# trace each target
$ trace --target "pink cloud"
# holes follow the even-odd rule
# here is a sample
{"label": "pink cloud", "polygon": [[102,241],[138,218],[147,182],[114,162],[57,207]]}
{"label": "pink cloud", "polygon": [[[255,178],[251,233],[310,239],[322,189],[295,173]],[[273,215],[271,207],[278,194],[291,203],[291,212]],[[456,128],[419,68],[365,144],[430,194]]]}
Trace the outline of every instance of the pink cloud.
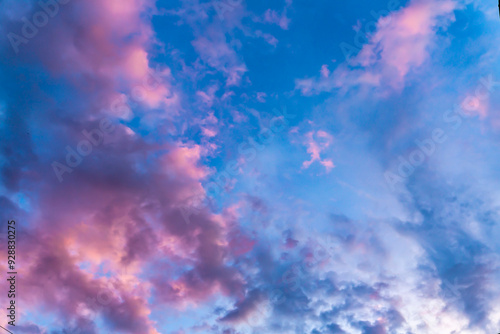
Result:
{"label": "pink cloud", "polygon": [[95,0],[89,0],[84,3],[72,2],[67,3],[45,28],[40,31],[40,35],[25,45],[17,60],[23,62],[32,63],[34,54],[45,69],[56,77],[63,77],[71,84],[90,94],[96,92],[92,98],[96,108],[105,109],[116,99],[117,92],[123,93],[148,108],[156,108],[175,109],[179,102],[179,97],[170,84],[172,78],[169,68],[152,70],[148,50],[155,38],[149,23],[141,14],[150,11],[155,6],[151,0],[130,0],[118,1],[114,0],[102,2]]}
{"label": "pink cloud", "polygon": [[216,136],[218,132],[217,129],[211,129],[202,127],[202,134],[207,137],[214,137]]}
{"label": "pink cloud", "polygon": [[329,77],[330,73],[330,72],[327,65],[322,65],[320,73],[321,73],[322,77],[327,78]]}
{"label": "pink cloud", "polygon": [[216,101],[217,101],[217,97],[215,95],[216,91],[217,93],[218,87],[216,86],[211,86],[205,91],[197,91],[196,94],[207,107],[211,108]]}
{"label": "pink cloud", "polygon": [[[383,65],[383,71],[392,76],[396,82],[401,82],[410,69],[420,67],[429,57],[429,52],[434,40],[437,28],[445,26],[454,19],[453,11],[457,8],[457,4],[454,0],[438,1],[424,0],[426,1],[414,1],[407,7],[391,15],[388,24],[379,23],[377,32],[371,37],[370,42],[364,46],[357,59],[358,63],[365,67],[378,63]],[[397,69],[397,74],[390,73],[391,69]]]}
{"label": "pink cloud", "polygon": [[256,97],[259,102],[263,103],[267,102],[266,101],[267,94],[263,92],[257,92],[257,97]]}
{"label": "pink cloud", "polygon": [[210,66],[222,72],[227,77],[226,84],[229,86],[237,85],[241,82],[241,78],[247,70],[243,62],[240,61],[236,53],[229,45],[226,41],[225,35],[214,31],[205,36],[198,37],[195,41],[191,42],[202,59],[204,61]]}
{"label": "pink cloud", "polygon": [[333,136],[322,130],[320,130],[315,132],[313,131],[306,133],[306,141],[307,151],[311,156],[311,160],[303,162],[302,167],[303,169],[307,169],[316,161],[320,162],[320,164],[324,166],[328,172],[335,167],[332,161],[328,159],[321,159],[321,153],[327,149],[332,144],[333,140]]}
{"label": "pink cloud", "polygon": [[481,99],[473,95],[467,95],[467,97],[463,100],[461,105],[465,113],[471,116],[479,116],[480,119],[484,119],[488,116],[489,102],[488,100]]}
{"label": "pink cloud", "polygon": [[[93,147],[92,155],[64,176],[64,182],[58,181],[51,166],[52,159],[61,162],[66,159],[65,145],[76,145],[82,138],[82,129],[96,129],[103,114],[111,121],[131,118],[136,110],[125,106],[127,98],[134,98],[144,106],[166,110],[177,106],[180,99],[171,84],[171,74],[168,68],[152,70],[150,48],[154,38],[150,25],[142,20],[154,2],[142,0],[104,1],[91,0],[82,2],[71,2],[39,33],[44,35],[32,40],[14,61],[41,68],[58,80],[64,81],[64,88],[71,98],[71,115],[51,116],[42,124],[51,130],[54,149],[25,169],[31,172],[17,175],[14,183],[35,180],[32,186],[45,195],[36,202],[37,209],[31,218],[32,225],[19,247],[24,256],[20,289],[26,292],[20,297],[26,311],[54,313],[63,325],[83,320],[92,322],[92,316],[100,316],[118,332],[157,334],[156,324],[148,318],[153,308],[149,298],[155,294],[158,303],[181,303],[210,297],[214,293],[222,293],[237,299],[243,294],[245,282],[237,270],[227,265],[228,259],[251,250],[252,241],[241,237],[235,225],[225,226],[223,217],[214,214],[206,207],[186,207],[186,200],[206,196],[202,181],[210,172],[200,163],[205,153],[202,146],[190,143],[148,143],[126,126],[117,123],[111,137],[106,139],[106,144]],[[225,40],[202,39],[199,46],[205,60],[225,73],[229,84],[237,84],[246,69],[230,49],[215,50],[218,45],[224,46]],[[156,272],[137,275],[150,266],[155,268],[167,259],[179,265],[181,271],[174,277],[168,272]],[[102,291],[111,291],[109,302],[105,307],[94,307],[94,300]],[[200,97],[210,104],[210,91],[203,91]],[[241,248],[236,248],[234,239],[244,241]]]}
{"label": "pink cloud", "polygon": [[453,0],[438,1],[430,0],[414,0],[406,7],[385,17],[378,19],[376,32],[368,37],[368,43],[363,46],[357,55],[353,56],[349,64],[344,62],[329,76],[325,76],[324,66],[322,68],[320,78],[300,79],[296,80],[296,88],[306,95],[314,94],[324,91],[330,91],[336,88],[359,85],[378,86],[383,84],[394,89],[399,89],[404,85],[405,79],[412,70],[421,67],[430,57],[432,49],[436,47],[436,32],[441,28],[446,28],[454,19],[454,12],[459,6],[457,2]]}
{"label": "pink cloud", "polygon": [[288,31],[289,25],[291,20],[287,17],[286,13],[286,9],[284,10],[282,14],[280,14],[276,11],[271,9],[268,9],[264,14],[264,16],[263,21],[267,23],[275,24],[279,26],[283,29]]}
{"label": "pink cloud", "polygon": [[166,170],[170,173],[175,172],[185,177],[187,176],[195,180],[203,180],[208,174],[208,170],[198,165],[201,155],[201,147],[197,145],[190,146],[180,145],[177,147],[173,148],[170,154],[166,155],[163,161]]}
{"label": "pink cloud", "polygon": [[279,42],[277,38],[272,35],[268,33],[265,33],[260,30],[256,30],[255,32],[255,36],[263,38],[268,44],[273,46],[276,47],[278,43]]}
{"label": "pink cloud", "polygon": [[[25,255],[23,288],[30,309],[43,307],[62,316],[64,321],[100,314],[121,332],[158,334],[154,324],[148,319],[152,306],[147,300],[154,293],[158,304],[168,303],[176,307],[204,300],[217,292],[231,297],[242,298],[244,280],[237,270],[225,265],[228,259],[245,254],[252,249],[254,242],[238,230],[237,224],[225,216],[210,213],[208,208],[200,206],[188,207],[189,222],[186,222],[183,211],[187,198],[206,196],[200,182],[209,172],[200,163],[202,149],[196,145],[155,146],[140,143],[140,138],[124,137],[113,146],[93,153],[97,157],[106,156],[104,166],[97,162],[97,167],[81,165],[71,178],[60,184],[48,175],[41,186],[45,195],[39,205],[52,208],[48,211],[43,211],[35,225],[31,242],[25,243],[22,250]],[[139,278],[141,271],[166,259],[181,267],[189,266],[180,276],[172,277],[168,271],[151,271],[151,277]],[[103,291],[113,291],[108,305],[94,310],[91,299]],[[151,153],[150,160],[156,163],[138,166],[132,163],[135,156]],[[168,151],[157,160],[151,160],[158,152]],[[83,269],[80,264],[89,263],[89,268]],[[60,292],[61,285],[65,287],[64,293]]]}

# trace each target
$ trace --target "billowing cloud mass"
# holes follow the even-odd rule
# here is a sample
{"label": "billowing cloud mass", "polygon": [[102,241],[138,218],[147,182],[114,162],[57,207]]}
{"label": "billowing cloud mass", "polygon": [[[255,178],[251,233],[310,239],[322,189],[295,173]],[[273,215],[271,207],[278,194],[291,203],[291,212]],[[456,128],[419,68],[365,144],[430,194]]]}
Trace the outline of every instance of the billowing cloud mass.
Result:
{"label": "billowing cloud mass", "polygon": [[[500,62],[498,8],[491,1],[431,0],[353,2],[241,1],[86,0],[6,0],[0,3],[0,125],[3,137],[0,147],[0,204],[2,251],[7,255],[8,221],[16,221],[16,326],[2,313],[2,326],[17,334],[110,333],[153,334],[180,333],[381,333],[498,333],[500,329],[500,168],[498,159]],[[0,301],[4,311],[12,298],[2,291]],[[12,270],[4,260],[0,265],[4,274]],[[7,292],[11,284],[5,279],[1,290]]]}

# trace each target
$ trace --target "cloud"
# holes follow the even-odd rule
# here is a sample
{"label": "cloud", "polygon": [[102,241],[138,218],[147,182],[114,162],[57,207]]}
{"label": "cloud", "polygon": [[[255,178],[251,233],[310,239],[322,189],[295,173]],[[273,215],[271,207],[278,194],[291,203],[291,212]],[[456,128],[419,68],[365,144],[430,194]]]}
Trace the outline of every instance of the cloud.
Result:
{"label": "cloud", "polygon": [[[367,35],[367,43],[363,45],[357,54],[346,63],[342,63],[327,77],[323,68],[321,78],[296,79],[296,88],[306,95],[317,94],[321,92],[353,86],[363,85],[379,87],[390,87],[397,90],[401,89],[412,70],[416,70],[425,64],[434,50],[438,47],[438,34],[441,29],[445,29],[455,20],[453,12],[459,8],[459,3],[453,0],[442,1],[424,0],[416,0],[411,2],[405,7],[384,17],[379,18],[376,24],[376,31]],[[351,49],[356,49],[353,45],[349,45]]]}
{"label": "cloud", "polygon": [[[325,65],[330,51],[319,47],[313,51],[320,68],[315,77],[298,80],[296,87],[306,95],[339,90],[324,104],[316,105],[322,96],[307,100],[289,91],[290,77],[307,71],[296,45],[303,41],[298,26],[291,26],[286,12],[260,7],[260,22],[242,2],[219,16],[212,2],[189,1],[155,8],[153,1],[100,1],[72,2],[14,57],[8,41],[2,41],[0,64],[4,78],[0,98],[0,120],[4,140],[0,147],[2,221],[18,219],[18,249],[20,257],[19,303],[22,307],[20,333],[104,332],[143,333],[186,332],[212,333],[273,332],[306,333],[370,333],[427,332],[476,334],[495,331],[500,319],[498,279],[498,191],[495,152],[497,137],[477,124],[494,116],[494,97],[476,102],[469,89],[456,89],[450,81],[469,81],[453,74],[476,72],[476,62],[443,72],[440,66],[432,67],[431,78],[449,76],[429,85],[422,72],[448,37],[442,36],[460,5],[453,1],[412,1],[404,8],[377,22],[377,28],[350,64]],[[399,192],[391,193],[383,185],[383,173],[396,152],[406,152],[428,123],[455,92],[473,117],[429,161],[404,182]],[[271,145],[248,145],[242,154],[238,145],[267,125],[272,105],[284,102],[295,105],[287,138],[276,138]],[[54,161],[67,165],[68,147],[76,151],[103,119],[115,127],[59,181],[52,167]],[[249,160],[232,179],[231,192],[207,199],[206,181],[237,152]],[[1,32],[19,28],[21,17],[39,9],[33,0],[23,8],[16,5],[2,14]],[[277,79],[286,89],[269,81],[269,74],[283,64],[283,52],[288,52],[286,70]],[[401,94],[372,94],[374,89],[396,91]],[[279,31],[278,39],[259,28]],[[303,173],[316,167],[328,173]],[[263,68],[262,57],[270,60]]]}
{"label": "cloud", "polygon": [[[306,144],[308,148],[307,151],[311,156],[311,160],[303,162],[302,168],[307,169],[310,167],[313,162],[317,161],[325,167],[327,172],[328,172],[335,167],[333,163],[330,159],[324,159],[322,160],[320,156],[321,152],[329,148],[333,141],[333,137],[329,134],[322,130],[319,130],[315,132],[314,131],[306,133]],[[316,136],[317,140],[314,138]]]}
{"label": "cloud", "polygon": [[211,32],[209,37],[202,36],[193,41],[193,45],[200,55],[201,59],[205,61],[210,66],[216,69],[224,74],[226,78],[226,84],[229,86],[237,85],[241,82],[241,78],[247,70],[245,65],[239,60],[236,53],[228,44],[225,39],[225,35],[215,32]]}
{"label": "cloud", "polygon": [[264,22],[277,25],[284,30],[288,30],[291,21],[287,16],[287,14],[286,7],[281,15],[277,11],[270,9],[266,10],[266,11],[263,16],[263,20]]}
{"label": "cloud", "polygon": [[[229,296],[241,296],[244,281],[236,269],[227,266],[226,260],[231,257],[233,235],[238,235],[238,227],[227,228],[222,217],[205,208],[192,215],[188,224],[181,212],[187,198],[204,195],[202,181],[210,171],[201,165],[204,152],[199,145],[169,138],[163,142],[144,140],[141,128],[126,122],[147,113],[159,130],[167,114],[175,114],[180,99],[172,85],[172,73],[166,65],[154,71],[150,50],[155,39],[149,20],[153,3],[141,0],[95,2],[71,2],[16,56],[8,54],[1,63],[13,77],[25,77],[2,91],[5,138],[17,138],[17,152],[12,152],[9,145],[2,144],[2,181],[9,195],[1,198],[14,216],[23,217],[23,211],[13,199],[16,192],[22,191],[31,197],[34,212],[30,212],[30,226],[22,227],[20,250],[24,255],[21,303],[33,314],[56,314],[59,322],[50,324],[51,329],[71,330],[82,327],[89,332],[98,332],[94,320],[100,316],[111,330],[129,333],[160,333],[156,323],[150,319],[153,307],[149,299],[155,291],[160,293],[156,300],[159,304],[183,302],[222,292]],[[102,118],[114,125],[114,131],[103,138],[83,160],[59,181],[52,168],[52,161],[67,164],[67,146],[74,148],[87,137],[81,131],[97,129]],[[179,275],[157,272],[147,273],[147,268],[166,260],[183,265]],[[206,60],[216,66],[227,66],[216,59],[219,55],[207,54]],[[229,83],[239,80],[228,69]],[[13,19],[3,24],[15,26],[18,22]],[[26,89],[31,90],[29,98],[24,97]],[[47,102],[39,105],[39,98]]]}
{"label": "cloud", "polygon": [[243,300],[237,304],[235,309],[229,312],[223,317],[220,320],[223,322],[235,322],[242,321],[246,320],[250,313],[255,312],[258,307],[258,303],[262,302],[263,298],[262,294],[258,290],[254,290],[249,292],[248,296]]}

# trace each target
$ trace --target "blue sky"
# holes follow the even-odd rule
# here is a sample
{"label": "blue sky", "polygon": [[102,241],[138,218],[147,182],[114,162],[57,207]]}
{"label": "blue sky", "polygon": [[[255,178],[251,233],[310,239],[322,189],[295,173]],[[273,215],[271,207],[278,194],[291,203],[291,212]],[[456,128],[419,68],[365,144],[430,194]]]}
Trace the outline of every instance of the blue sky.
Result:
{"label": "blue sky", "polygon": [[497,333],[500,329],[499,185],[500,85],[500,25],[496,3],[489,1],[443,0],[381,1],[243,1],[61,0],[23,1],[6,0],[0,4],[0,79],[0,123],[3,135],[0,153],[0,200],[2,221],[17,220],[19,266],[17,324],[8,328],[17,333],[172,333],[309,333],[397,334],[418,333]]}

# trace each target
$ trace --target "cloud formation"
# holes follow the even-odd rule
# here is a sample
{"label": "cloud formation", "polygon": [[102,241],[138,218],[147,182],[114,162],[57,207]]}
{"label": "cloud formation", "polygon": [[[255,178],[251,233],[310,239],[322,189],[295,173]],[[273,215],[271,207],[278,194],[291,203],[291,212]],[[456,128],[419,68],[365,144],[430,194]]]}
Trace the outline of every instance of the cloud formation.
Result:
{"label": "cloud formation", "polygon": [[[4,138],[0,146],[0,213],[3,223],[15,218],[17,231],[19,321],[16,333],[396,333],[494,333],[500,326],[498,179],[498,69],[498,19],[485,2],[416,0],[398,3],[380,17],[339,2],[298,3],[282,2],[111,0],[107,1],[8,1],[0,3],[1,34],[12,32],[27,39],[19,44],[6,37],[0,41],[2,84],[0,90],[0,124]],[[412,169],[393,189],[386,183],[386,172]],[[341,46],[354,28],[355,46],[346,60]],[[417,167],[406,164],[418,149],[427,152]],[[446,140],[428,143],[437,130]],[[375,0],[373,12],[390,5]],[[37,31],[31,38],[23,37],[33,24]],[[6,227],[2,224],[2,241],[6,241]],[[0,295],[0,303],[7,305],[7,296]]]}

